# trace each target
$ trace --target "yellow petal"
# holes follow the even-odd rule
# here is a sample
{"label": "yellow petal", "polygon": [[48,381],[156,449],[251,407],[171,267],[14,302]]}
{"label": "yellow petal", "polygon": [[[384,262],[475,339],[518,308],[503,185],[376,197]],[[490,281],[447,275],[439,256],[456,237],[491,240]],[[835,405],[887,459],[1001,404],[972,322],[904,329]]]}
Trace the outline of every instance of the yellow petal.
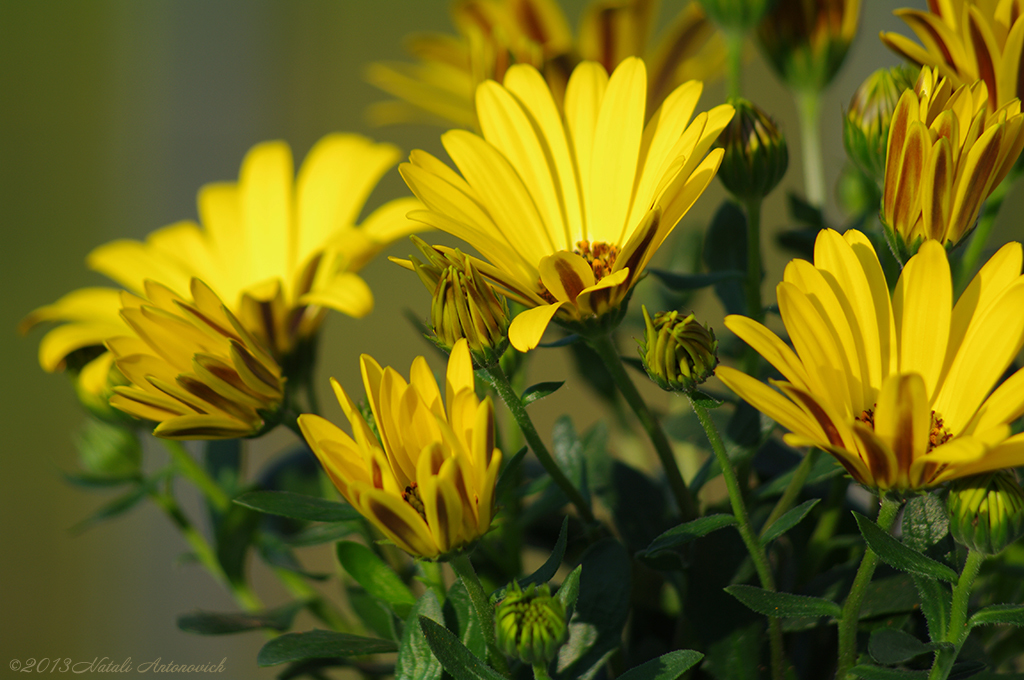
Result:
{"label": "yellow petal", "polygon": [[343,313],[354,318],[360,318],[370,313],[374,305],[373,295],[365,281],[357,274],[350,272],[340,272],[324,285],[318,287],[303,295],[298,299],[298,303],[304,305],[318,305],[330,308]]}
{"label": "yellow petal", "polygon": [[453,347],[447,365],[445,402],[451,410],[455,395],[465,390],[472,392],[475,388],[475,379],[468,344],[465,339],[460,339]]}
{"label": "yellow petal", "polygon": [[407,502],[378,489],[368,488],[362,491],[359,500],[359,510],[399,547],[413,555],[428,558],[436,557],[440,551],[424,519]]}
{"label": "yellow petal", "polygon": [[919,373],[924,380],[927,394],[933,398],[940,379],[948,340],[952,306],[952,285],[947,257],[944,249],[936,240],[924,241],[917,255],[908,262],[901,275],[893,296],[893,307],[900,347],[900,373]]}
{"label": "yellow petal", "polygon": [[154,429],[153,434],[158,437],[173,439],[190,440],[202,440],[233,439],[247,436],[253,433],[251,426],[246,423],[230,418],[208,415],[185,415],[171,418],[164,420]]}
{"label": "yellow petal", "polygon": [[294,253],[296,236],[293,221],[293,196],[294,172],[290,148],[283,142],[266,142],[251,148],[243,161],[239,177],[239,186],[242,223],[246,226],[243,247],[249,260],[250,281],[278,278],[290,282],[289,256]]}
{"label": "yellow petal", "polygon": [[593,62],[583,62],[574,69],[567,86],[564,105],[566,125],[572,145],[572,151],[579,174],[579,184],[584,195],[584,202],[581,208],[583,212],[583,238],[589,240],[598,240],[592,232],[591,222],[601,217],[592,212],[589,195],[592,180],[596,125],[601,105],[608,83],[608,74],[601,65]]}
{"label": "yellow petal", "polygon": [[812,440],[817,443],[828,443],[829,439],[824,430],[816,420],[783,396],[760,381],[730,367],[720,366],[716,371],[716,376],[728,387],[746,402],[758,409],[789,430]]}
{"label": "yellow petal", "polygon": [[899,488],[910,488],[916,486],[908,477],[913,462],[924,455],[928,448],[931,425],[931,413],[924,381],[920,375],[913,373],[889,376],[885,381],[879,394],[877,407],[874,414],[874,432],[887,446],[894,456],[890,485]]}
{"label": "yellow petal", "polygon": [[525,352],[535,348],[540,342],[546,328],[555,314],[564,303],[558,302],[552,304],[544,305],[523,311],[514,318],[509,329],[509,339],[511,343],[518,351]]}
{"label": "yellow petal", "polygon": [[595,284],[593,270],[583,257],[574,253],[566,251],[561,251],[540,259],[539,268],[542,282],[549,292],[559,301],[567,301],[575,303],[577,296],[585,289]]}

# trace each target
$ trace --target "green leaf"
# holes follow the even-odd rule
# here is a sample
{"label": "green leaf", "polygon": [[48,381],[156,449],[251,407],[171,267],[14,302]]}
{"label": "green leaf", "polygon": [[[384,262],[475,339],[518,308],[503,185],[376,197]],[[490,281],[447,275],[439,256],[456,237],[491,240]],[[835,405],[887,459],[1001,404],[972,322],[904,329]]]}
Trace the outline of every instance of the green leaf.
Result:
{"label": "green leaf", "polygon": [[262,517],[248,508],[240,505],[230,505],[220,516],[214,526],[216,552],[218,560],[225,574],[232,583],[245,583],[245,567],[249,550],[256,538],[256,532]]}
{"label": "green leaf", "polygon": [[[811,469],[805,482],[805,487],[809,487],[820,482],[842,474],[845,470],[832,455],[820,456]],[[762,500],[774,496],[782,494],[788,486],[798,466],[794,465],[792,469],[776,477],[766,484],[760,486],[752,492],[755,499]]]}
{"label": "green leaf", "polygon": [[677,650],[658,657],[631,669],[619,676],[619,680],[675,680],[701,660],[704,655],[692,650]]}
{"label": "green leaf", "polygon": [[589,503],[591,499],[587,481],[583,445],[575,430],[570,416],[564,415],[557,420],[554,426],[552,436],[552,454],[559,467],[565,474],[574,487],[579,490],[584,499]]}
{"label": "green leaf", "polygon": [[293,547],[307,547],[335,541],[350,535],[359,531],[358,525],[353,521],[347,522],[333,522],[310,525],[298,533],[283,539],[286,544]]}
{"label": "green leaf", "polygon": [[685,291],[701,289],[725,281],[733,280],[742,281],[745,277],[745,272],[737,269],[712,272],[701,274],[678,274],[663,270],[651,268],[647,270],[659,279],[663,285],[674,291]]}
{"label": "green leaf", "polygon": [[150,493],[154,492],[163,479],[171,474],[170,470],[165,470],[155,475],[151,478],[139,484],[127,493],[104,505],[87,518],[74,525],[69,531],[73,534],[78,534],[105,520],[114,518],[130,510],[147,497]]}
{"label": "green leaf", "polygon": [[371,638],[324,630],[315,629],[308,632],[286,634],[268,641],[260,650],[257,657],[257,664],[262,667],[307,659],[345,657],[394,652],[399,648],[394,641]]}
{"label": "green leaf", "polygon": [[442,626],[426,617],[420,616],[419,621],[423,633],[430,648],[445,670],[457,680],[505,680],[501,675],[486,665],[481,659],[476,656],[452,633]]}
{"label": "green leaf", "polygon": [[759,680],[762,676],[760,672],[764,668],[761,664],[761,644],[764,637],[764,622],[759,619],[741,625],[734,622],[722,635],[709,643],[705,660],[700,672],[708,674],[717,680]]}
{"label": "green leaf", "polygon": [[522,462],[528,450],[524,445],[504,466],[500,473],[496,486],[495,497],[501,498],[505,492],[507,487],[515,477],[514,472]]}
{"label": "green leaf", "polygon": [[[733,201],[725,200],[714,216],[705,234],[702,252],[705,263],[711,272],[746,271],[747,236],[745,214]],[[715,283],[715,291],[728,313],[747,313],[743,282],[730,278]]]}
{"label": "green leaf", "polygon": [[730,514],[713,514],[673,527],[659,536],[644,550],[639,553],[639,557],[653,557],[662,552],[674,549],[717,530],[737,524],[736,518]]}
{"label": "green leaf", "polygon": [[237,612],[223,613],[199,611],[179,616],[177,620],[178,627],[183,631],[203,635],[215,635],[230,634],[261,629],[271,629],[284,632],[290,628],[296,614],[305,606],[305,602],[297,601],[273,609],[257,612]]}
{"label": "green leaf", "polygon": [[234,503],[265,513],[301,520],[324,522],[340,522],[358,519],[362,516],[351,505],[284,491],[252,491],[235,498]]}
{"label": "green leaf", "polygon": [[707,409],[715,409],[723,405],[725,401],[700,390],[694,390],[688,395],[692,400],[699,405]]}
{"label": "green leaf", "polygon": [[567,617],[571,619],[578,598],[582,571],[582,565],[579,565],[566,577],[556,593],[555,598],[563,604],[567,613]]}
{"label": "green leaf", "polygon": [[525,389],[521,397],[523,406],[527,406],[552,394],[564,385],[564,381],[554,381],[550,382],[544,382],[533,385]]}
{"label": "green leaf", "polygon": [[866,665],[862,665],[855,666],[849,670],[849,673],[865,680],[912,680],[916,678],[928,678],[928,671],[912,671],[874,666]]}
{"label": "green leaf", "polygon": [[732,585],[723,589],[754,611],[769,617],[777,618],[794,617],[822,617],[841,618],[842,611],[839,605],[834,602],[820,598],[804,596],[788,593],[773,592],[749,585]]}
{"label": "green leaf", "polygon": [[951,609],[951,591],[945,584],[929,578],[913,575],[913,580],[920,598],[921,610],[925,616],[930,638],[934,640],[940,640],[945,638]]}
{"label": "green leaf", "polygon": [[[966,680],[966,678],[974,677],[987,669],[987,664],[974,660],[966,660],[954,664],[949,673],[946,680]],[[996,680],[1010,680],[1007,675],[999,674],[995,676]]]}
{"label": "green leaf", "polygon": [[979,625],[1005,625],[1024,626],[1024,605],[1001,604],[999,605],[992,605],[984,608],[975,613],[969,620],[968,625],[972,627]]}
{"label": "green leaf", "polygon": [[796,507],[789,510],[780,517],[766,530],[761,538],[761,543],[766,546],[772,541],[784,534],[802,521],[821,499],[813,499],[803,503]]}
{"label": "green leaf", "polygon": [[464,645],[476,656],[486,658],[487,652],[487,645],[482,625],[463,582],[459,578],[448,590],[444,606],[444,624],[450,630],[455,632]]}
{"label": "green leaf", "polygon": [[[859,619],[863,620],[911,612],[921,606],[921,600],[914,586],[915,577],[911,575],[902,573],[897,573],[890,576],[874,580],[867,586],[861,607]],[[861,544],[858,538],[857,545]]]}
{"label": "green leaf", "polygon": [[442,673],[441,665],[430,649],[419,622],[421,616],[436,623],[443,623],[443,615],[441,606],[435,593],[431,590],[427,590],[413,607],[405,623],[395,667],[395,678],[401,680],[440,680]]}
{"label": "green leaf", "polygon": [[[874,631],[869,639],[868,652],[876,662],[887,665],[895,665],[912,659],[924,654],[933,652],[939,645],[924,643],[913,636],[903,631],[889,628],[882,628]],[[951,643],[942,643],[951,647]]]}
{"label": "green leaf", "polygon": [[821,229],[827,226],[825,222],[823,212],[821,208],[813,205],[794,193],[790,192],[787,195],[789,212],[792,218],[801,225]]}
{"label": "green leaf", "polygon": [[338,559],[345,570],[374,598],[387,604],[397,616],[403,620],[407,618],[412,607],[417,601],[411,591],[393,570],[369,548],[362,544],[351,541],[340,541],[336,547]]}
{"label": "green leaf", "polygon": [[949,532],[949,520],[944,503],[940,500],[936,494],[928,493],[916,496],[908,501],[904,510],[902,522],[902,540],[903,544],[919,552],[923,552],[943,539]]}
{"label": "green leaf", "polygon": [[854,512],[854,517],[867,544],[878,556],[881,560],[895,568],[925,577],[944,580],[952,583],[958,581],[958,575],[950,568],[904,545],[861,514]]}
{"label": "green leaf", "polygon": [[[530,575],[518,580],[520,587],[525,588],[531,584],[543,585],[552,579],[563,561],[567,540],[567,533],[568,517],[565,516],[558,537],[550,555],[543,565]],[[508,586],[505,586],[493,592],[490,599],[493,604],[504,597]]]}

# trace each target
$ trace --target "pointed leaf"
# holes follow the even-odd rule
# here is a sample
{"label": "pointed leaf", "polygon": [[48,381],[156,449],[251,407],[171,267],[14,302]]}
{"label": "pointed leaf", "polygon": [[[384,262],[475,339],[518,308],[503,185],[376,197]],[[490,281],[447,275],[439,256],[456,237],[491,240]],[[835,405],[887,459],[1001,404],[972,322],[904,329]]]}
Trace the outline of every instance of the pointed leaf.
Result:
{"label": "pointed leaf", "polygon": [[631,669],[619,676],[619,680],[676,680],[684,673],[700,661],[704,655],[692,650],[677,650],[658,657]]}
{"label": "pointed leaf", "polygon": [[475,655],[479,657],[486,657],[487,653],[486,641],[482,625],[465,586],[461,579],[454,582],[448,591],[444,606],[444,624],[450,630],[455,632],[464,645]]}
{"label": "pointed leaf", "polygon": [[252,491],[235,498],[234,503],[265,513],[301,520],[324,522],[339,522],[359,519],[361,515],[349,505],[328,500],[284,491]]}
{"label": "pointed leaf", "polygon": [[390,567],[369,548],[362,544],[351,541],[341,541],[336,545],[337,556],[344,569],[374,598],[387,604],[400,619],[407,618],[412,607],[417,601],[408,587]]}
{"label": "pointed leaf", "polygon": [[[549,557],[542,566],[530,575],[518,580],[520,587],[525,588],[531,584],[544,585],[553,578],[563,560],[567,541],[567,533],[568,517],[565,517],[556,542]],[[492,593],[490,600],[496,602],[504,597],[508,586],[504,586]]]}
{"label": "pointed leaf", "polygon": [[578,598],[582,571],[582,565],[579,565],[567,576],[559,588],[555,596],[565,607],[567,618],[571,619]]}
{"label": "pointed leaf", "polygon": [[949,520],[945,505],[936,494],[929,493],[916,496],[908,501],[904,510],[902,522],[902,540],[903,544],[919,552],[923,552],[943,539],[949,532]]}
{"label": "pointed leaf", "polygon": [[754,611],[773,618],[798,617],[818,617],[825,616],[837,619],[841,617],[842,611],[839,605],[829,600],[787,593],[774,592],[747,585],[732,585],[723,589]]}
{"label": "pointed leaf", "polygon": [[486,665],[481,659],[476,656],[452,633],[442,626],[426,617],[420,615],[419,622],[423,633],[432,651],[445,670],[457,680],[505,680],[501,675]]}
{"label": "pointed leaf", "polygon": [[813,499],[803,503],[796,507],[789,510],[780,517],[766,530],[761,538],[762,545],[766,545],[788,531],[801,522],[821,499]]}
{"label": "pointed leaf", "polygon": [[419,617],[421,616],[437,623],[443,623],[442,609],[435,593],[431,590],[427,590],[412,609],[405,623],[394,673],[396,680],[440,680],[442,673],[441,665],[432,652],[419,624]]}
{"label": "pointed leaf", "polygon": [[504,493],[508,485],[512,483],[514,476],[513,472],[518,468],[525,456],[528,450],[527,446],[523,446],[504,466],[500,473],[496,488],[495,495],[500,498]]}
{"label": "pointed leaf", "polygon": [[869,547],[876,553],[881,560],[895,568],[925,577],[944,580],[952,583],[958,581],[958,575],[950,568],[904,545],[883,530],[876,524],[859,513],[853,512],[855,518],[862,534]]}
{"label": "pointed leaf", "polygon": [[999,605],[992,605],[984,608],[975,613],[969,620],[968,625],[972,627],[979,625],[1005,625],[1024,626],[1024,605],[1001,604]]}
{"label": "pointed leaf", "polygon": [[213,635],[230,634],[260,629],[271,629],[284,632],[290,628],[296,614],[307,604],[300,601],[290,603],[274,609],[257,612],[236,612],[224,613],[199,611],[179,616],[177,620],[178,627],[183,631],[203,635]]}
{"label": "pointed leaf", "polygon": [[540,382],[525,389],[520,399],[525,407],[532,403],[552,394],[564,385],[564,381]]}
{"label": "pointed leaf", "polygon": [[653,557],[662,552],[674,549],[717,530],[737,524],[736,518],[729,514],[716,514],[707,516],[676,526],[661,534],[644,550],[637,555],[644,557]]}
{"label": "pointed leaf", "polygon": [[268,641],[261,649],[257,658],[258,665],[262,667],[313,658],[327,658],[357,656],[398,651],[398,646],[394,641],[371,638],[324,630],[315,629],[309,632],[286,634]]}
{"label": "pointed leaf", "polygon": [[[887,665],[895,665],[934,651],[941,645],[925,643],[913,636],[901,630],[886,628],[882,628],[874,631],[869,639],[868,652],[876,662]],[[952,647],[951,643],[942,643],[942,645]]]}
{"label": "pointed leaf", "polygon": [[916,575],[912,575],[914,583],[920,597],[920,604],[921,610],[925,616],[930,638],[934,640],[940,640],[945,638],[951,609],[951,591],[947,585],[936,580]]}

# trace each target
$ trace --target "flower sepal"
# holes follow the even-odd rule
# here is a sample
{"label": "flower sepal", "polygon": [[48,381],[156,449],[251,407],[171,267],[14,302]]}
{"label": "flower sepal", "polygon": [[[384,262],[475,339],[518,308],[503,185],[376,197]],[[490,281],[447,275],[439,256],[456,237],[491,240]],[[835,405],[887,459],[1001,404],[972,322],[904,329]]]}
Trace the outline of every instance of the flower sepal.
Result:
{"label": "flower sepal", "polygon": [[718,363],[717,349],[718,343],[711,328],[698,322],[692,313],[684,316],[677,311],[655,313],[653,320],[644,306],[645,338],[639,342],[639,351],[643,365],[652,381],[664,390],[691,393],[712,375]]}
{"label": "flower sepal", "polygon": [[995,472],[956,480],[951,484],[947,505],[950,516],[950,530],[956,542],[990,557],[998,554],[1024,534],[1024,494],[1012,470],[1000,470]]}

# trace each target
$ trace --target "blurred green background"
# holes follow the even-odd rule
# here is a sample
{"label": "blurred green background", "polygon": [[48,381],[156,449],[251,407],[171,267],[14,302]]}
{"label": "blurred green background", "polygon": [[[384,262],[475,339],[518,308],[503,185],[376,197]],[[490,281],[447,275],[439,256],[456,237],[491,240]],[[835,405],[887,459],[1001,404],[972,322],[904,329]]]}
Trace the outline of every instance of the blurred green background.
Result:
{"label": "blurred green background", "polygon": [[[258,141],[281,138],[293,145],[297,165],[316,139],[334,130],[357,131],[408,149],[418,146],[440,154],[439,128],[411,126],[373,130],[362,119],[365,106],[386,97],[362,81],[362,69],[370,60],[403,59],[401,37],[417,30],[451,31],[445,1],[431,0],[333,0],[1,1],[0,8],[0,189],[3,294],[0,340],[4,362],[0,491],[0,674],[6,674],[10,660],[60,656],[78,662],[100,657],[137,664],[157,659],[193,664],[226,660],[226,678],[271,678],[274,669],[255,669],[255,656],[264,639],[259,634],[207,639],[178,631],[175,617],[195,609],[233,611],[232,600],[197,566],[175,564],[186,545],[157,510],[147,505],[76,537],[68,529],[113,496],[69,487],[59,474],[76,466],[72,438],[84,419],[65,377],[42,373],[35,359],[41,331],[22,339],[13,330],[25,313],[75,288],[107,282],[84,268],[84,257],[94,246],[121,237],[143,238],[150,231],[180,219],[195,219],[195,190],[208,181],[235,180],[243,153]],[[328,374],[359,392],[357,356],[365,351],[405,372],[414,355],[428,350],[400,314],[406,307],[425,317],[428,297],[416,279],[380,258],[364,272],[377,297],[377,311],[362,321],[331,315],[322,346],[323,397]],[[877,41],[878,30],[907,30],[890,15],[888,3],[869,0],[850,59],[824,99],[827,183],[832,187],[846,158],[841,145],[841,113],[857,85],[872,69],[897,62]],[[783,185],[766,201],[765,243],[785,225],[784,190],[802,186],[793,101],[753,52],[745,72],[744,93],[776,116],[791,141],[790,171]],[[571,383],[547,402],[539,429],[547,433],[556,414],[572,410],[581,429],[599,415],[580,385]],[[699,229],[725,195],[716,183],[681,224],[680,233]],[[549,350],[532,367],[545,380],[565,379],[570,373],[563,354]],[[367,211],[406,191],[393,171],[370,198]],[[278,431],[252,451],[250,471],[293,436]],[[256,587],[270,606],[286,599],[262,570],[255,569]],[[764,294],[770,301],[786,260],[772,248]],[[302,553],[310,570],[332,570],[326,551]],[[721,311],[705,295],[696,303],[709,323],[721,325]],[[723,101],[721,84],[706,89],[702,109]],[[162,450],[156,445],[145,452],[150,469],[163,460]],[[574,25],[584,2],[563,2]],[[664,0],[662,22],[684,3]],[[412,247],[400,243],[387,253],[406,256]],[[182,490],[183,503],[195,511],[197,498]],[[827,211],[834,224],[843,221],[833,202]],[[632,352],[628,333],[622,351]]]}

